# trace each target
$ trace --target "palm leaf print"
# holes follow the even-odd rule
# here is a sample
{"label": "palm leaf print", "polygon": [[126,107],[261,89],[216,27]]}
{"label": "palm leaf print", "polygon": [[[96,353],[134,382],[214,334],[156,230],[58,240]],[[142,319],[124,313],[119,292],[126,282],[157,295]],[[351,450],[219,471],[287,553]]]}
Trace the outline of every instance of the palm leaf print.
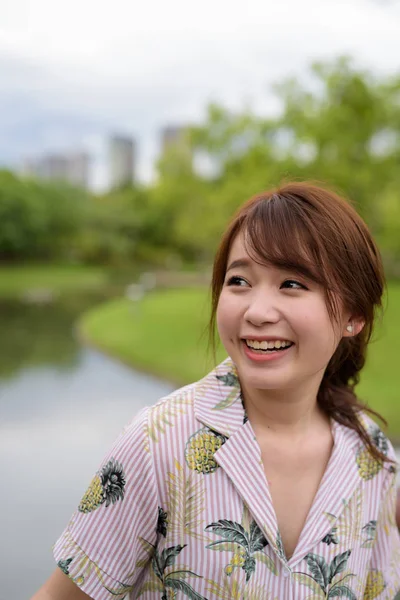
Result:
{"label": "palm leaf print", "polygon": [[165,433],[166,429],[174,425],[176,417],[180,414],[186,414],[187,407],[192,404],[192,398],[186,393],[167,400],[158,404],[151,408],[150,413],[149,423],[147,427],[147,432],[150,438],[156,443],[159,441],[159,435]]}
{"label": "palm leaf print", "polygon": [[314,579],[322,589],[325,593],[327,586],[329,582],[329,577],[330,571],[329,567],[326,562],[324,557],[311,553],[306,556],[306,562],[309,568]]}
{"label": "palm leaf print", "polygon": [[263,549],[267,544],[264,535],[261,530],[258,526],[256,522],[253,520],[250,525],[250,540],[249,549],[250,553]]}
{"label": "palm leaf print", "polygon": [[[293,578],[299,583],[308,587],[314,591],[319,597],[328,599],[338,597],[350,598],[352,600],[357,600],[356,596],[347,584],[346,580],[356,575],[350,573],[344,574],[351,552],[351,549],[335,556],[329,566],[324,557],[313,553],[307,554],[305,558],[308,567],[312,574],[298,572],[293,574]],[[342,573],[343,575],[340,580],[333,582],[333,579]]]}
{"label": "palm leaf print", "polygon": [[175,459],[175,465],[176,469],[174,473],[169,472],[167,475],[167,485],[169,497],[169,533],[174,539],[178,539],[183,542],[187,535],[201,541],[205,539],[203,531],[203,520],[199,518],[204,509],[205,499],[205,490],[204,479],[195,475],[191,472],[187,475],[183,466]]}
{"label": "palm leaf print", "polygon": [[213,410],[223,410],[233,405],[240,397],[240,395],[238,395],[238,390],[234,389],[228,394],[229,395],[213,407]]}
{"label": "palm leaf print", "polygon": [[59,560],[57,564],[57,566],[65,573],[63,574],[69,575],[69,566],[72,561],[73,561],[74,557],[71,557],[65,560]]}
{"label": "palm leaf print", "polygon": [[258,551],[254,553],[254,558],[259,562],[265,565],[274,575],[278,574],[277,568],[274,562],[270,556],[261,552]]}
{"label": "palm leaf print", "polygon": [[312,598],[316,600],[323,599],[325,598],[325,594],[320,586],[311,575],[304,573],[298,572],[294,572],[292,578],[297,582],[302,585],[304,585],[314,592]]}
{"label": "palm leaf print", "polygon": [[364,548],[371,548],[375,542],[377,527],[377,520],[370,520],[367,524],[362,527],[362,532],[364,536],[364,540],[360,547]]}
{"label": "palm leaf print", "polygon": [[206,545],[206,549],[219,550],[222,545],[226,548],[226,542],[234,544],[233,556],[230,562],[225,568],[226,575],[230,576],[237,567],[241,567],[246,573],[246,581],[249,581],[256,568],[256,559],[260,560],[275,573],[275,567],[273,561],[261,552],[268,543],[262,532],[256,522],[252,519],[248,531],[240,524],[230,520],[222,519],[207,526],[206,529],[224,538]]}
{"label": "palm leaf print", "polygon": [[232,372],[230,372],[222,376],[216,375],[216,378],[220,381],[226,386],[239,388],[240,387],[239,380],[237,376],[237,375]]}
{"label": "palm leaf print", "polygon": [[240,397],[240,392],[239,394],[240,386],[239,381],[237,376],[232,372],[230,372],[222,376],[216,375],[216,378],[220,381],[226,386],[235,388],[228,394],[228,396],[214,406],[212,410],[223,410],[227,408],[236,402]]}
{"label": "palm leaf print", "polygon": [[281,535],[279,531],[277,532],[276,543],[276,548],[278,555],[283,561],[287,562],[287,560],[285,552]]}
{"label": "palm leaf print", "polygon": [[391,491],[394,486],[396,489],[396,476],[393,477],[392,481],[387,493],[387,500],[384,502],[379,520],[380,525],[383,529],[388,537],[391,531],[392,530],[397,528],[395,517],[396,511],[395,505],[396,501],[396,494]]}
{"label": "palm leaf print", "polygon": [[343,585],[344,586],[337,586],[330,591],[328,595],[328,598],[347,598],[351,600],[357,600],[357,598],[353,591],[349,588],[347,586]]}
{"label": "palm leaf print", "polygon": [[232,552],[236,553],[240,550],[240,546],[238,543],[230,542],[218,541],[208,543],[207,548],[210,549],[220,552]]}
{"label": "palm leaf print", "polygon": [[141,587],[138,593],[138,597],[142,594],[148,591],[158,591],[162,593],[161,600],[168,600],[167,590],[169,589],[175,592],[179,591],[186,595],[190,600],[208,600],[195,591],[192,586],[187,583],[185,579],[190,577],[201,578],[199,575],[187,569],[181,568],[165,573],[165,570],[175,565],[176,558],[180,555],[185,546],[177,545],[162,549],[161,555],[155,547],[152,562],[152,568],[153,572],[158,579],[158,583],[154,580],[144,583]]}
{"label": "palm leaf print", "polygon": [[[257,584],[252,581],[249,583],[243,583],[237,576],[233,575],[232,577],[225,577],[222,584],[212,580],[206,580],[209,585],[206,589],[207,592],[221,600],[273,600],[270,592],[267,587],[261,584]],[[279,600],[277,597],[275,600]]]}
{"label": "palm leaf print", "polygon": [[[361,487],[358,487],[349,501],[343,500],[344,509],[339,518],[330,513],[325,513],[325,515],[333,527],[328,535],[333,536],[334,540],[330,543],[335,543],[342,547],[348,548],[361,539],[361,535],[363,506],[363,497]],[[327,537],[322,540],[328,544]]]}
{"label": "palm leaf print", "polygon": [[158,509],[158,517],[156,529],[157,534],[160,534],[164,536],[162,537],[166,537],[167,533],[168,521],[168,516],[166,512],[159,506]]}
{"label": "palm leaf print", "polygon": [[351,549],[339,555],[335,556],[331,563],[329,573],[329,584],[335,576],[341,573],[345,570],[349,557],[351,553]]}
{"label": "palm leaf print", "polygon": [[250,526],[253,519],[252,515],[246,503],[243,503],[243,509],[241,523],[245,530],[248,531],[250,530]]}
{"label": "palm leaf print", "polygon": [[145,555],[144,557],[137,560],[136,564],[136,568],[142,568],[146,567],[146,566],[153,557],[156,547],[152,544],[143,538],[138,536],[138,540],[144,551]]}
{"label": "palm leaf print", "polygon": [[166,568],[175,564],[175,559],[180,553],[186,545],[181,546],[181,545],[171,547],[163,549],[161,555],[159,562],[163,573]]}
{"label": "palm leaf print", "polygon": [[208,585],[206,592],[222,600],[242,600],[243,596],[242,590],[238,580],[239,579],[237,574],[233,574],[231,577],[225,576],[222,584],[216,581],[212,580],[206,580]]}
{"label": "palm leaf print", "polygon": [[[206,600],[202,595],[198,593],[183,579],[178,577],[179,572],[175,572],[168,574],[165,580],[165,587],[171,589],[175,591],[179,591],[186,595],[190,600]],[[197,575],[191,574],[197,577]]]}
{"label": "palm leaf print", "polygon": [[334,544],[338,544],[339,541],[337,535],[337,527],[333,527],[330,532],[326,535],[323,537],[322,542],[328,544],[326,545]]}
{"label": "palm leaf print", "polygon": [[277,568],[272,558],[263,552],[262,551],[264,547],[268,544],[266,539],[260,528],[256,526],[256,524],[248,508],[247,504],[244,503],[241,523],[245,530],[250,532],[250,539],[254,558],[259,562],[265,565],[273,574],[277,575],[278,573]]}
{"label": "palm leaf print", "polygon": [[226,540],[231,542],[235,542],[245,548],[249,548],[249,536],[243,526],[238,523],[228,520],[222,519],[217,522],[212,523],[206,527],[206,530],[209,530],[225,539]]}

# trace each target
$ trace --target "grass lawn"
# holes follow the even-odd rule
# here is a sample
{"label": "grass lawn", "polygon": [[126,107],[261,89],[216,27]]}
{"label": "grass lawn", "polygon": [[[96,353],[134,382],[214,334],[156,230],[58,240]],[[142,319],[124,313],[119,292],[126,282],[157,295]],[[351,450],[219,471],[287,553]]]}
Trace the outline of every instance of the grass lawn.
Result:
{"label": "grass lawn", "polygon": [[107,275],[104,269],[95,267],[68,265],[20,265],[16,266],[0,266],[0,297],[9,298],[23,295],[29,290],[46,289],[55,293],[76,290],[84,290],[97,288],[105,284],[107,280]]}
{"label": "grass lawn", "polygon": [[[151,293],[137,306],[127,299],[118,299],[108,302],[92,309],[84,315],[79,324],[79,331],[88,342],[131,365],[182,385],[198,379],[213,366],[211,351],[208,361],[205,356],[207,350],[208,338],[205,330],[208,312],[208,294],[202,289],[170,289]],[[221,350],[218,354],[218,361],[225,356]]]}
{"label": "grass lawn", "polygon": [[[161,290],[150,294],[137,307],[126,299],[117,299],[90,310],[81,320],[79,327],[82,337],[99,348],[133,366],[160,376],[179,384],[183,384],[194,381],[204,375],[214,364],[211,352],[206,356],[208,338],[204,332],[209,312],[208,292],[202,289]],[[365,400],[388,420],[390,437],[400,443],[400,413],[398,359],[400,332],[400,284],[390,284],[389,289],[389,299],[383,325],[375,335],[375,341],[371,344],[367,364],[358,391],[360,398]],[[224,351],[220,348],[216,356],[218,361],[224,358]]]}

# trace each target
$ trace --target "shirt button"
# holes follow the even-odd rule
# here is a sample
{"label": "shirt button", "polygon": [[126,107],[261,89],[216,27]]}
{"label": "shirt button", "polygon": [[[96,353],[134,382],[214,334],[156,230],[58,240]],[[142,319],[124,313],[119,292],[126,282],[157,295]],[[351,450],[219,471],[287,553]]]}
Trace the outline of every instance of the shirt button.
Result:
{"label": "shirt button", "polygon": [[289,570],[285,568],[283,571],[283,577],[285,577],[285,578],[289,576],[290,575],[290,571]]}

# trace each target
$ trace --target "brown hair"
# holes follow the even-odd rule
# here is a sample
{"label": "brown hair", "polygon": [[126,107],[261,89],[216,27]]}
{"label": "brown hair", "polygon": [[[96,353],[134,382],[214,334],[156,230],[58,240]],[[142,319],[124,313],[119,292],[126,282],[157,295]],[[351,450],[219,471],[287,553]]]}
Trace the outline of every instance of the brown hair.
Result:
{"label": "brown hair", "polygon": [[215,349],[216,312],[226,273],[228,256],[234,239],[240,231],[245,231],[248,252],[256,262],[299,272],[323,286],[326,291],[327,307],[332,321],[338,317],[337,302],[338,296],[350,314],[363,319],[366,324],[357,336],[342,338],[326,369],[318,392],[317,401],[325,413],[340,423],[356,431],[374,458],[380,461],[389,460],[376,446],[357,416],[363,410],[387,423],[380,415],[357,400],[354,389],[359,381],[359,374],[365,363],[367,346],[370,340],[377,311],[382,310],[382,297],[385,287],[385,278],[380,254],[365,223],[350,204],[332,191],[307,182],[285,184],[277,188],[252,197],[239,209],[222,237],[214,262],[212,282],[212,309],[210,323],[210,340]]}

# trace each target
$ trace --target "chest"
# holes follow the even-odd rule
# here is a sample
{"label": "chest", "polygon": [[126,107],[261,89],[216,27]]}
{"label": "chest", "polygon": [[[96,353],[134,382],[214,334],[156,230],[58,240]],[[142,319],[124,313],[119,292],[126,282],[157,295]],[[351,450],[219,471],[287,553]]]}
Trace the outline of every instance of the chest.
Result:
{"label": "chest", "polygon": [[286,555],[288,559],[292,556],[296,547],[317,493],[331,455],[331,444],[325,444],[314,456],[309,453],[273,452],[269,449],[264,448],[261,453],[265,475],[267,479],[273,506]]}

